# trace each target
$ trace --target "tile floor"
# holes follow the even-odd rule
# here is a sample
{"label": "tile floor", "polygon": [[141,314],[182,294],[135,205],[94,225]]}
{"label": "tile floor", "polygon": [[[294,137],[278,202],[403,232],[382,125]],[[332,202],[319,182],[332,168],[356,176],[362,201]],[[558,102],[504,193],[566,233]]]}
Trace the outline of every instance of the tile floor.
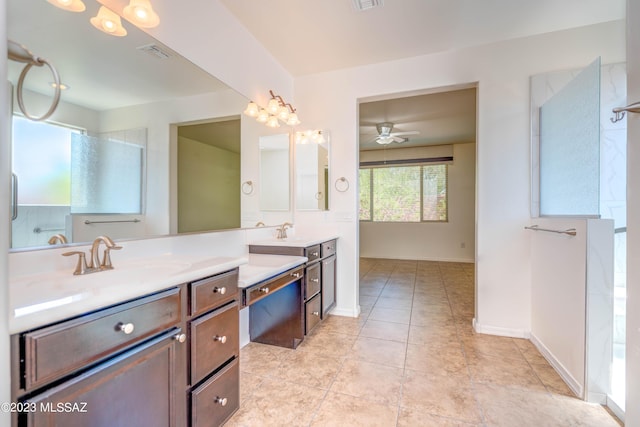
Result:
{"label": "tile floor", "polygon": [[586,403],[576,398],[557,374],[528,340],[474,334],[471,326],[474,310],[473,264],[363,259],[360,266],[360,301],[362,313],[359,319],[331,316],[319,325],[296,350],[251,343],[241,350],[241,408],[226,425],[233,426],[524,426],[573,426],[616,427],[620,425],[603,407]]}

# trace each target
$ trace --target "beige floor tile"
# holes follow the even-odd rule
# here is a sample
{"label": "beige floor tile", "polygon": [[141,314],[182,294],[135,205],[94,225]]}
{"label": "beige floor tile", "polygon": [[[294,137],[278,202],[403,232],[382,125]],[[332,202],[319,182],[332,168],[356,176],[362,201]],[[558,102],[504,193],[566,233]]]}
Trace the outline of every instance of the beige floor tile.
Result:
{"label": "beige floor tile", "polygon": [[474,396],[470,381],[461,381],[459,377],[451,377],[431,375],[415,371],[406,370],[402,393],[401,408],[416,410],[439,416],[458,419],[472,423],[481,423],[481,413]]}
{"label": "beige floor tile", "polygon": [[526,361],[524,360],[509,359],[481,354],[470,356],[467,352],[466,356],[471,376],[474,382],[521,388],[533,391],[546,391],[545,387]]}
{"label": "beige floor tile", "polygon": [[267,379],[255,390],[253,396],[244,402],[237,412],[225,426],[308,426],[314,413],[320,405],[326,393],[324,390],[304,386],[275,379]]}
{"label": "beige floor tile", "polygon": [[305,351],[303,352],[297,352],[291,355],[280,364],[272,373],[272,377],[302,385],[324,389],[328,389],[336,377],[343,363],[343,359],[333,358],[322,355],[312,351]]}
{"label": "beige floor tile", "polygon": [[433,375],[460,376],[462,380],[468,382],[470,379],[466,361],[460,344],[453,344],[441,346],[408,344],[405,366],[406,369],[428,373]]}
{"label": "beige floor tile", "polygon": [[335,316],[331,315],[321,322],[315,329],[323,332],[353,335],[358,335],[362,327],[367,319],[344,317],[346,316]]}
{"label": "beige floor tile", "polygon": [[378,307],[376,304],[373,308],[369,316],[369,320],[374,320],[397,323],[400,323],[408,325],[412,315],[411,309],[398,309]]}
{"label": "beige floor tile", "polygon": [[342,427],[396,427],[398,409],[397,406],[393,406],[375,403],[370,401],[338,393],[329,392],[312,421],[311,426]]}
{"label": "beige floor tile", "polygon": [[559,400],[561,405],[561,410],[564,414],[563,422],[566,418],[565,425],[592,427],[618,427],[622,425],[620,421],[612,416],[603,406],[585,402],[576,398],[554,395],[555,400]]}
{"label": "beige floor tile", "polygon": [[410,324],[414,326],[432,326],[437,327],[444,324],[450,324],[454,319],[451,313],[447,313],[444,311],[435,313],[422,310],[412,310],[412,312],[410,320]]}
{"label": "beige floor tile", "polygon": [[405,299],[391,298],[379,297],[375,303],[375,307],[386,308],[399,309],[406,310],[410,310],[412,307],[412,301]]}
{"label": "beige floor tile", "polygon": [[276,369],[289,354],[295,351],[290,349],[251,342],[242,348],[240,356],[240,370],[249,373],[264,377],[268,377],[274,369]]}
{"label": "beige floor tile", "polygon": [[369,318],[362,329],[359,336],[361,337],[376,338],[386,340],[402,342],[407,342],[409,331],[409,325],[398,323],[380,321]]}
{"label": "beige floor tile", "polygon": [[264,378],[260,376],[242,371],[240,371],[240,400],[241,404],[250,397],[257,388],[261,385],[264,380]]}
{"label": "beige floor tile", "polygon": [[529,363],[535,373],[545,386],[549,392],[550,392],[571,397],[576,397],[572,390],[568,386],[552,366],[547,363],[541,364],[533,364]]}
{"label": "beige floor tile", "polygon": [[477,334],[473,336],[464,336],[461,338],[465,351],[469,354],[473,355],[478,354],[494,356],[509,359],[525,360],[522,354],[511,338],[505,337],[492,336],[483,334]]}
{"label": "beige floor tile", "polygon": [[381,297],[388,298],[392,298],[412,300],[414,289],[403,288],[395,287],[397,288],[385,287],[380,295]]}
{"label": "beige floor tile", "polygon": [[403,368],[406,355],[406,343],[376,339],[374,338],[359,337],[354,344],[352,350],[348,356],[349,359],[356,359],[388,366]]}
{"label": "beige floor tile", "polygon": [[373,306],[380,299],[376,296],[362,295],[360,295],[359,302],[361,306]]}
{"label": "beige floor tile", "polygon": [[341,393],[375,402],[389,405],[398,406],[403,378],[403,369],[399,368],[384,366],[378,364],[356,360],[346,360],[335,380],[331,386],[330,390],[337,393]]}
{"label": "beige floor tile", "polygon": [[350,354],[357,337],[356,335],[338,334],[320,330],[318,329],[304,339],[303,343],[300,345],[296,351],[312,352],[319,355],[332,358],[343,358]]}
{"label": "beige floor tile", "polygon": [[408,343],[413,344],[422,344],[436,346],[444,346],[452,344],[460,344],[456,328],[453,322],[447,322],[436,327],[430,326],[418,326],[410,325],[409,330]]}
{"label": "beige floor tile", "polygon": [[369,296],[377,298],[381,294],[383,289],[384,289],[384,286],[380,287],[361,286],[359,289],[360,296]]}
{"label": "beige floor tile", "polygon": [[417,409],[413,409],[401,408],[397,425],[399,427],[480,427],[482,424],[473,424],[451,418],[447,418],[423,412]]}

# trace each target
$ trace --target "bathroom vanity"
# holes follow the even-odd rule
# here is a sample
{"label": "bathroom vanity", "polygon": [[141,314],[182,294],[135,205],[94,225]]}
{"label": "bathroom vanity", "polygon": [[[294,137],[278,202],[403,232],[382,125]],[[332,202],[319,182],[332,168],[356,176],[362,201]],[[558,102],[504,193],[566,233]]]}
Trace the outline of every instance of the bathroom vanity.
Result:
{"label": "bathroom vanity", "polygon": [[249,254],[262,254],[299,256],[307,258],[304,268],[304,284],[303,289],[305,334],[309,333],[321,320],[325,318],[336,303],[336,253],[337,239],[315,238],[290,238],[271,241],[257,242],[249,245]]}
{"label": "bathroom vanity", "polygon": [[[100,426],[213,426],[222,424],[239,408],[239,389],[238,266],[247,259],[218,259],[219,263],[203,271],[222,270],[204,277],[176,282],[173,286],[161,285],[156,291],[71,317],[42,324],[43,312],[37,313],[40,302],[32,305],[33,315],[22,314],[23,321],[31,327],[11,335],[13,426],[91,425]],[[92,280],[89,276],[69,278],[68,289]],[[117,292],[118,286],[92,288],[88,293]],[[93,274],[94,281],[100,283],[109,272]],[[194,277],[195,271],[176,273],[174,277]],[[82,310],[82,303],[76,303],[74,310]],[[132,288],[123,282],[123,288]]]}

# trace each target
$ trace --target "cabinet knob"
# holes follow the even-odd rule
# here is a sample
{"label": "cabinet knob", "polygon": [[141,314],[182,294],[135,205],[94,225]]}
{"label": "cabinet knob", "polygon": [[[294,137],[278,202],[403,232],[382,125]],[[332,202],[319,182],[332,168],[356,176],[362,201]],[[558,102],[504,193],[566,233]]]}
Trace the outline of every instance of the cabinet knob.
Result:
{"label": "cabinet knob", "polygon": [[134,330],[134,324],[132,323],[118,323],[117,328],[116,326],[117,331],[120,331],[127,335],[132,333]]}
{"label": "cabinet knob", "polygon": [[223,398],[218,396],[214,399],[214,403],[220,404],[222,406],[226,406],[227,404],[227,398]]}
{"label": "cabinet knob", "polygon": [[313,256],[319,256],[319,253],[315,251],[310,254]]}
{"label": "cabinet knob", "polygon": [[315,316],[318,316],[319,318],[319,312],[317,311],[315,311],[311,313]]}
{"label": "cabinet knob", "polygon": [[295,273],[291,273],[291,276],[297,278],[299,278],[301,276],[299,272],[298,274],[297,272]]}
{"label": "cabinet knob", "polygon": [[227,337],[225,336],[219,336],[217,335],[213,337],[214,342],[215,341],[217,341],[223,344],[226,343],[227,339]]}
{"label": "cabinet knob", "polygon": [[213,289],[213,293],[218,293],[222,295],[226,294],[227,290],[226,287],[214,287]]}
{"label": "cabinet knob", "polygon": [[265,294],[270,292],[270,289],[268,287],[264,287],[259,289],[260,292],[265,293]]}
{"label": "cabinet knob", "polygon": [[174,339],[180,343],[184,343],[185,342],[187,338],[186,334],[182,333],[180,334],[176,334],[174,337]]}
{"label": "cabinet knob", "polygon": [[312,278],[311,281],[315,283],[319,283],[319,279],[317,278]]}

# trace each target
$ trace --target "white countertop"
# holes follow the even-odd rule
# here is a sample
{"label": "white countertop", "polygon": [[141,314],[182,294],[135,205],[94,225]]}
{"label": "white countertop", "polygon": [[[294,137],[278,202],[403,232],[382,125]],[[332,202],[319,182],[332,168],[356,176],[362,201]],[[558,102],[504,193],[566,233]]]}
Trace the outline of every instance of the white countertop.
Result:
{"label": "white countertop", "polygon": [[249,243],[250,245],[271,246],[305,247],[311,246],[333,240],[338,238],[338,236],[330,235],[324,235],[322,236],[296,236],[290,237],[283,239],[277,239],[261,240]]}
{"label": "white countertop", "polygon": [[301,256],[272,255],[254,254],[248,254],[248,263],[240,265],[238,287],[245,288],[275,276],[290,269],[303,264],[309,259]]}
{"label": "white countertop", "polygon": [[158,256],[114,263],[115,269],[75,277],[72,270],[21,276],[10,280],[10,309],[9,332],[13,334],[49,324],[91,311],[133,299],[181,284],[227,271],[246,263],[248,257],[195,256],[190,255],[167,254]]}

